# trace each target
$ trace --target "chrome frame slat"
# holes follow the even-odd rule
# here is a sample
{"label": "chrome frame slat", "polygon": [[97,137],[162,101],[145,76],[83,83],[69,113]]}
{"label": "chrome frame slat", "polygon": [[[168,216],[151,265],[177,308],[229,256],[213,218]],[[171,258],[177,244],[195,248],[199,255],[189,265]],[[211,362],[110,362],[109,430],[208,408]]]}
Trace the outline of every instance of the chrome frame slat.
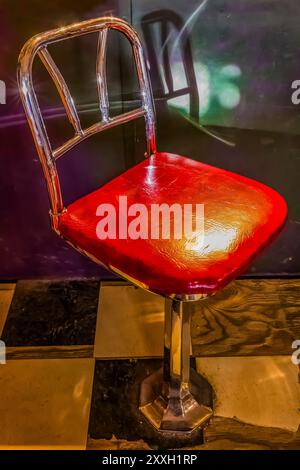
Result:
{"label": "chrome frame slat", "polygon": [[108,29],[106,28],[99,32],[97,60],[96,69],[97,80],[100,109],[103,121],[108,123],[109,117],[109,105],[107,85],[106,70],[106,61],[107,43],[107,39]]}
{"label": "chrome frame slat", "polygon": [[38,54],[54,83],[59,94],[66,112],[68,119],[70,123],[73,127],[76,134],[81,134],[82,132],[81,126],[78,114],[72,97],[68,87],[61,73],[48,50],[46,46],[43,46],[38,52]]}
{"label": "chrome frame slat", "polygon": [[56,160],[64,154],[82,141],[97,133],[122,124],[126,123],[144,116],[145,112],[144,108],[138,108],[110,119],[106,122],[99,122],[94,124],[88,128],[82,131],[82,133],[69,140],[59,148],[53,151],[53,155]]}

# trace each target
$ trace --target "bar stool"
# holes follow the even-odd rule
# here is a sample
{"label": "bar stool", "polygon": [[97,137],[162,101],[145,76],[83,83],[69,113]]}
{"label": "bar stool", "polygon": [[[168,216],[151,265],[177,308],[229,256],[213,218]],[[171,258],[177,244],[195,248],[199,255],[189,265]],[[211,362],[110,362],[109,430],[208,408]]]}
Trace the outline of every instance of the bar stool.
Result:
{"label": "bar stool", "polygon": [[[146,378],[141,386],[140,409],[149,422],[158,430],[187,432],[206,424],[213,411],[196,400],[194,390],[197,386],[190,374],[190,323],[189,302],[199,300],[216,293],[243,271],[255,256],[281,228],[286,218],[287,208],[283,199],[278,193],[262,184],[236,174],[192,160],[184,156],[157,151],[156,147],[154,107],[148,73],[141,43],[135,30],[125,21],[111,17],[103,17],[74,24],[37,35],[28,41],[22,49],[19,60],[18,79],[20,93],[47,183],[50,201],[50,216],[53,228],[57,234],[86,256],[136,285],[165,297],[165,337],[163,369]],[[142,117],[145,121],[147,148],[144,160],[102,187],[65,207],[62,198],[56,161],[85,139],[99,132]],[[180,239],[173,237],[167,239],[141,237],[134,239],[123,237],[100,239],[96,233],[97,222],[96,211],[100,204],[115,204],[117,199],[125,196],[128,206],[138,203],[146,206],[166,204],[173,209],[175,204],[204,204],[204,233],[191,232]],[[102,120],[83,130],[69,88],[46,47],[50,44],[94,32],[99,35],[97,57],[95,64],[100,108]],[[110,117],[106,78],[106,50],[107,36],[110,29],[119,30],[131,44],[141,91],[142,104],[139,108],[114,117]],[[40,57],[55,84],[70,122],[74,129],[74,136],[58,148],[52,149],[34,89],[32,77],[32,65],[36,54]],[[175,211],[170,211],[170,221],[175,223]]]}

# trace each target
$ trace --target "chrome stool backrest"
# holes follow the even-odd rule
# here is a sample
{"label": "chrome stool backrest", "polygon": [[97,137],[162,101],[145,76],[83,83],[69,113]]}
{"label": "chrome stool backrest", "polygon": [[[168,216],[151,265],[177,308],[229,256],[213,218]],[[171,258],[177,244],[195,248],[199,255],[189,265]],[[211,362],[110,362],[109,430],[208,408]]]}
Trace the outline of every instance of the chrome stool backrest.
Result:
{"label": "chrome stool backrest", "polygon": [[[55,228],[57,217],[64,208],[56,164],[56,160],[80,142],[94,134],[115,126],[143,117],[145,118],[148,156],[156,152],[155,117],[151,86],[143,50],[137,33],[126,21],[111,17],[104,17],[85,21],[39,34],[30,39],[24,46],[19,56],[18,77],[19,88],[25,111],[28,119],[47,183],[50,200],[52,222]],[[49,44],[96,32],[99,33],[97,56],[95,67],[98,88],[99,104],[102,120],[85,129],[81,127],[80,119],[68,87],[61,73],[57,67],[47,48]],[[114,117],[110,117],[106,75],[106,63],[107,35],[109,29],[117,30],[124,34],[131,44],[141,92],[141,107]],[[53,149],[50,142],[35,92],[32,77],[32,65],[37,54],[41,59],[52,79],[60,96],[69,121],[74,129],[74,137],[68,140],[60,147]]]}

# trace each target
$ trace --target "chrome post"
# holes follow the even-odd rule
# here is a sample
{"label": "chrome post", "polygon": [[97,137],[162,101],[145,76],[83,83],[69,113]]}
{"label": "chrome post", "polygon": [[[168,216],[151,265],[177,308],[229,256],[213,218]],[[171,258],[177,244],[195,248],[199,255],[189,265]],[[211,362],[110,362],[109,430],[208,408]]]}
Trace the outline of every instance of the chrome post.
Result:
{"label": "chrome post", "polygon": [[192,392],[198,386],[190,380],[190,306],[188,302],[166,299],[165,304],[165,336],[163,368],[146,378],[142,384],[140,398],[140,409],[148,421],[157,429],[163,431],[191,431],[207,422],[212,414],[212,409],[198,402]]}
{"label": "chrome post", "polygon": [[188,386],[189,381],[190,359],[190,325],[189,304],[176,300],[171,301],[168,299],[165,300],[165,333],[164,356],[164,381],[169,384],[169,392],[171,397],[175,398],[181,394]]}

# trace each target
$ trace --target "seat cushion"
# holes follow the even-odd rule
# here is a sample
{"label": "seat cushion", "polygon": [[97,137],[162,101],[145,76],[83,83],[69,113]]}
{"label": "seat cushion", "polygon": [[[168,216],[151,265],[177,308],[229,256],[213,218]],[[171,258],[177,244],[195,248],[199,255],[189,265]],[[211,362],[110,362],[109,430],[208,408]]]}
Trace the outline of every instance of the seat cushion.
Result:
{"label": "seat cushion", "polygon": [[[257,253],[281,227],[286,217],[287,209],[283,198],[275,191],[253,180],[180,156],[168,153],[157,153],[132,168],[99,189],[69,205],[60,217],[58,230],[62,236],[88,255],[124,277],[156,293],[164,295],[175,295],[212,294],[241,273]],[[114,204],[117,216],[119,211],[118,200],[119,196],[127,196],[128,206],[134,203],[143,204],[148,207],[152,204],[204,204],[204,238],[194,231],[180,239],[150,239],[111,239],[101,240],[97,237],[96,230],[100,217],[96,216],[97,207],[101,204]]]}

